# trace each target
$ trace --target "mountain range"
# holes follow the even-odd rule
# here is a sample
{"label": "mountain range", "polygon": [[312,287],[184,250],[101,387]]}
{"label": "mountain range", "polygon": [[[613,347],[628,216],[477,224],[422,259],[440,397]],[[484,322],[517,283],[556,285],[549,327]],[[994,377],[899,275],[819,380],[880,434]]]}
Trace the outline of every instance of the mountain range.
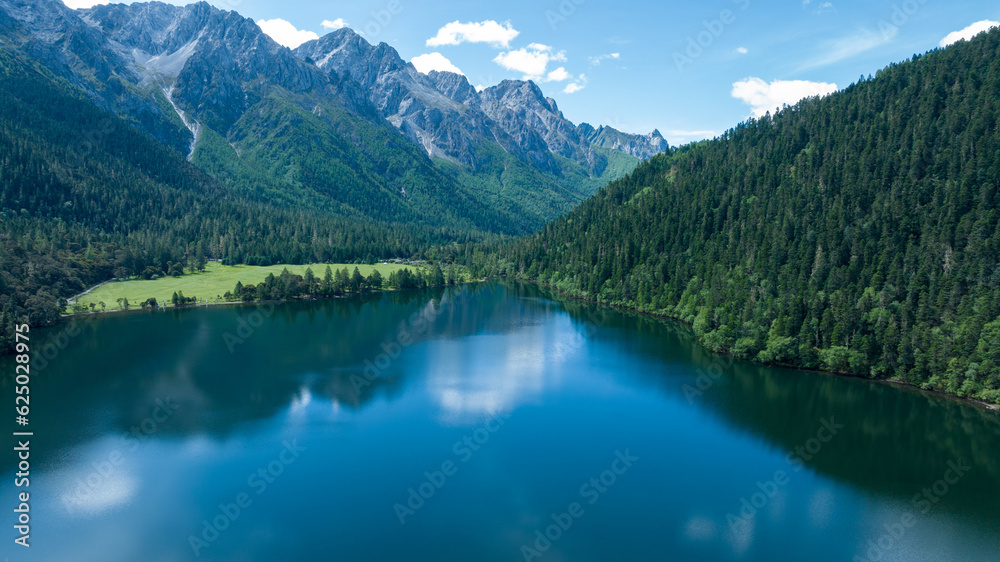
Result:
{"label": "mountain range", "polygon": [[292,51],[276,43],[251,20],[202,2],[181,7],[157,2],[103,5],[72,11],[57,0],[0,0],[0,32],[8,48],[18,49],[82,91],[99,106],[127,120],[239,194],[282,206],[301,205],[363,220],[413,222],[504,234],[523,234],[568,211],[607,182],[628,173],[640,161],[669,148],[659,132],[644,136],[571,123],[532,81],[506,81],[478,92],[463,75],[438,72],[422,75],[387,44],[372,45],[346,27]]}
{"label": "mountain range", "polygon": [[[254,21],[202,2],[181,7],[160,3],[102,5],[72,11],[59,0],[0,0],[0,232],[0,325],[9,336],[16,321],[42,327],[59,321],[59,301],[109,278],[156,275],[209,258],[232,264],[351,262],[390,258],[434,258],[442,247],[534,232],[548,221],[566,213],[611,180],[628,175],[641,160],[669,148],[658,132],[643,136],[570,122],[533,82],[508,81],[478,92],[461,74],[418,72],[387,44],[372,45],[346,28],[290,51],[272,40]],[[9,349],[11,342],[4,334],[0,348]]]}

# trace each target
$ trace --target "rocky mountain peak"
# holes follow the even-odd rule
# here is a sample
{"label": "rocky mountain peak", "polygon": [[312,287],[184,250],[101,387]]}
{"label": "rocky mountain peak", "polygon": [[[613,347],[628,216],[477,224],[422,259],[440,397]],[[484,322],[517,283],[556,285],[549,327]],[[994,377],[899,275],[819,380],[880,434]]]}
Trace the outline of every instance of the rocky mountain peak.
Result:
{"label": "rocky mountain peak", "polygon": [[[384,43],[374,46],[352,30],[345,28],[304,44],[295,50],[295,56],[327,71],[335,71],[358,82],[382,116],[412,140],[424,146],[429,155],[447,157],[475,166],[477,160],[473,147],[484,142],[498,143],[508,152],[547,171],[558,173],[560,168],[550,155],[557,154],[585,165],[593,172],[600,173],[607,164],[595,155],[594,148],[565,117],[555,100],[546,96],[535,82],[528,80],[507,80],[478,92],[463,75],[434,71],[423,75],[399,56],[395,49]],[[636,138],[611,145],[625,147],[631,143],[644,144]],[[632,152],[646,154],[652,151],[636,149]]]}
{"label": "rocky mountain peak", "polygon": [[468,105],[477,105],[479,100],[479,94],[464,75],[449,72],[435,71],[431,71],[427,76],[428,80],[433,84],[436,89],[444,95],[460,103]]}
{"label": "rocky mountain peak", "polygon": [[597,146],[620,151],[643,160],[650,158],[668,149],[669,144],[656,128],[652,133],[645,135],[639,135],[622,132],[612,127],[602,126],[596,129],[587,123],[582,123],[577,129],[579,134],[589,142]]}
{"label": "rocky mountain peak", "polygon": [[[196,142],[202,124],[225,136],[249,109],[277,90],[308,96],[311,112],[318,100],[340,104],[356,115],[389,123],[430,155],[476,167],[483,161],[482,147],[492,145],[534,167],[559,175],[563,167],[553,155],[562,156],[585,166],[591,173],[601,174],[607,163],[594,147],[607,147],[645,158],[666,142],[657,134],[643,137],[605,129],[579,128],[567,120],[554,99],[546,97],[539,85],[529,80],[507,80],[478,92],[464,75],[446,72],[421,73],[386,42],[373,45],[349,27],[337,30],[292,51],[273,41],[253,20],[202,2],[181,6],[159,2],[99,5],[85,10],[70,10],[57,0],[0,0],[1,13],[12,14],[29,33],[53,45],[49,58],[64,56],[63,66],[84,70],[64,72],[82,87],[96,89],[85,81],[90,72],[110,91],[93,94],[113,105],[115,97],[141,96],[110,79],[114,74],[145,89],[152,86],[162,91],[190,133],[187,143]],[[155,119],[177,122],[178,118],[149,99],[142,102],[142,112],[163,114]]]}
{"label": "rocky mountain peak", "polygon": [[[263,32],[254,21],[235,12],[221,10],[203,2],[182,6],[154,2],[148,3],[99,5],[79,12],[83,18],[119,46],[123,55],[130,57],[145,83],[160,85],[187,124],[188,118],[206,124],[218,132],[226,133],[245,111],[262,99],[274,86],[295,93],[328,88],[332,78],[313,66],[299,61],[290,50],[280,45]],[[188,124],[196,136],[196,126]]]}

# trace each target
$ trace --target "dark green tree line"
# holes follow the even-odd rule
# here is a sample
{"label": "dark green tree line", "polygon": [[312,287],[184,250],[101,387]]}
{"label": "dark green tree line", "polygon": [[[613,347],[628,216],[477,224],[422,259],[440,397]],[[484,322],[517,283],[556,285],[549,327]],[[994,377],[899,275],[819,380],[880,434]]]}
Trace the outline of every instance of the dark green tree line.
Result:
{"label": "dark green tree line", "polygon": [[1000,45],[1000,30],[889,67],[827,98],[805,100],[787,110],[743,123],[716,140],[690,145],[651,160],[539,234],[505,246],[471,246],[462,257],[479,274],[497,273],[542,280],[575,295],[676,318],[690,323],[703,345],[749,359],[902,381],[1000,403]]}

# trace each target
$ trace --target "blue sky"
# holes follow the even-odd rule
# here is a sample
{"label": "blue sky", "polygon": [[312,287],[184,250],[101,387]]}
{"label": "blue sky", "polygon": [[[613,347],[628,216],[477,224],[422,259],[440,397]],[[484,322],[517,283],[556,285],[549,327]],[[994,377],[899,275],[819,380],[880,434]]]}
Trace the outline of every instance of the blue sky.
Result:
{"label": "blue sky", "polygon": [[[952,32],[951,40],[1000,22],[1000,3],[981,0],[775,0],[712,0],[697,2],[621,0],[510,0],[491,2],[396,0],[211,0],[211,4],[251,17],[280,42],[290,44],[346,24],[374,43],[386,42],[398,50],[403,58],[426,68],[457,68],[475,85],[491,86],[506,78],[534,77],[545,93],[555,99],[570,121],[610,125],[628,132],[645,133],[657,127],[674,145],[716,135],[753,115],[806,95],[819,95],[841,88],[889,64],[935,48]],[[64,0],[71,8],[94,4],[94,0]]]}

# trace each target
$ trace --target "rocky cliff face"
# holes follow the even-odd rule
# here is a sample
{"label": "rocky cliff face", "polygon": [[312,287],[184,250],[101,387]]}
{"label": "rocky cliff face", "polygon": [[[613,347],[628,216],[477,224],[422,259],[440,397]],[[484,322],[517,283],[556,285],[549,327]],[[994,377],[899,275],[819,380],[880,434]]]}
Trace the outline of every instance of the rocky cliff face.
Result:
{"label": "rocky cliff face", "polygon": [[478,98],[478,93],[465,77],[459,74],[448,72],[432,71],[427,76],[436,89],[447,97],[456,101],[462,104],[474,106]]}
{"label": "rocky cliff face", "polygon": [[345,88],[339,76],[322,73],[312,65],[303,63],[261,31],[254,21],[234,12],[222,11],[202,2],[181,7],[158,3],[101,5],[81,12],[83,19],[100,31],[118,46],[123,55],[131,57],[142,85],[153,84],[160,87],[186,117],[224,133],[248,110],[276,88],[295,93],[315,92],[338,99],[357,113],[372,113],[352,83]]}
{"label": "rocky cliff face", "polygon": [[591,173],[598,174],[602,173],[607,164],[606,160],[597,156],[589,143],[581,139],[574,125],[565,118],[553,99],[546,98],[535,82],[527,81],[505,80],[496,86],[484,89],[480,94],[480,105],[485,113],[498,122],[504,130],[515,138],[528,140],[537,136],[543,140],[545,149],[551,153],[559,155],[584,165]]}
{"label": "rocky cliff face", "polygon": [[[0,0],[0,26],[7,38],[28,54],[50,67],[53,71],[77,85],[93,91],[103,83],[113,82],[116,75],[126,81],[135,79],[127,60],[112,50],[106,37],[83,22],[74,11],[69,9],[61,2],[54,0]],[[88,81],[76,73],[83,71],[92,75],[93,79]]]}
{"label": "rocky cliff face", "polygon": [[483,143],[497,143],[506,151],[526,159],[530,149],[516,139],[509,136],[479,109],[479,96],[464,77],[456,74],[435,72],[431,75],[421,74],[410,64],[401,59],[396,51],[385,43],[373,46],[353,31],[345,28],[300,46],[295,52],[296,56],[331,74],[339,74],[358,83],[382,117],[394,125],[412,141],[422,146],[431,157],[444,157],[476,168],[479,158],[478,147]]}
{"label": "rocky cliff face", "polygon": [[70,10],[59,0],[0,0],[0,37],[7,46],[14,48],[43,65],[50,71],[84,91],[101,107],[130,117],[155,138],[169,146],[182,150],[191,143],[190,133],[178,125],[174,116],[164,112],[154,99],[132,88],[141,78],[131,58],[123,54],[105,35],[82,20],[77,12]]}
{"label": "rocky cliff face", "polygon": [[586,123],[582,123],[578,128],[578,132],[581,137],[592,144],[601,147],[620,151],[643,160],[650,158],[668,149],[669,145],[658,130],[646,135],[639,135],[624,133],[608,126],[601,126],[597,129]]}
{"label": "rocky cliff face", "polygon": [[[577,126],[567,120],[552,99],[546,98],[534,82],[509,80],[478,93],[463,75],[445,72],[420,73],[391,47],[384,43],[374,46],[353,31],[345,28],[300,46],[294,53],[297,57],[330,73],[338,73],[359,83],[381,115],[404,133],[411,140],[423,146],[430,156],[444,156],[475,167],[477,158],[476,147],[483,143],[497,143],[507,152],[546,171],[559,173],[560,165],[552,156],[559,155],[585,166],[591,173],[600,174],[607,164],[605,159],[595,153],[592,143],[579,132]],[[651,156],[654,145],[644,150],[644,137],[616,132],[624,152]]]}
{"label": "rocky cliff face", "polygon": [[439,157],[477,169],[497,154],[496,147],[543,172],[560,177],[566,164],[558,156],[578,163],[596,177],[607,167],[607,159],[597,148],[616,150],[644,159],[667,147],[659,133],[643,136],[625,134],[606,127],[574,126],[534,82],[509,80],[478,93],[464,76],[445,72],[420,73],[387,44],[372,45],[350,29],[338,30],[292,51],[275,43],[251,20],[202,2],[181,7],[162,3],[111,4],[73,11],[57,0],[0,0],[0,35],[91,95],[100,105],[131,117],[139,126],[163,142],[192,155],[204,125],[225,137],[256,104],[275,94],[312,112],[322,104],[335,104],[360,119],[380,126],[390,124],[432,157]]}

